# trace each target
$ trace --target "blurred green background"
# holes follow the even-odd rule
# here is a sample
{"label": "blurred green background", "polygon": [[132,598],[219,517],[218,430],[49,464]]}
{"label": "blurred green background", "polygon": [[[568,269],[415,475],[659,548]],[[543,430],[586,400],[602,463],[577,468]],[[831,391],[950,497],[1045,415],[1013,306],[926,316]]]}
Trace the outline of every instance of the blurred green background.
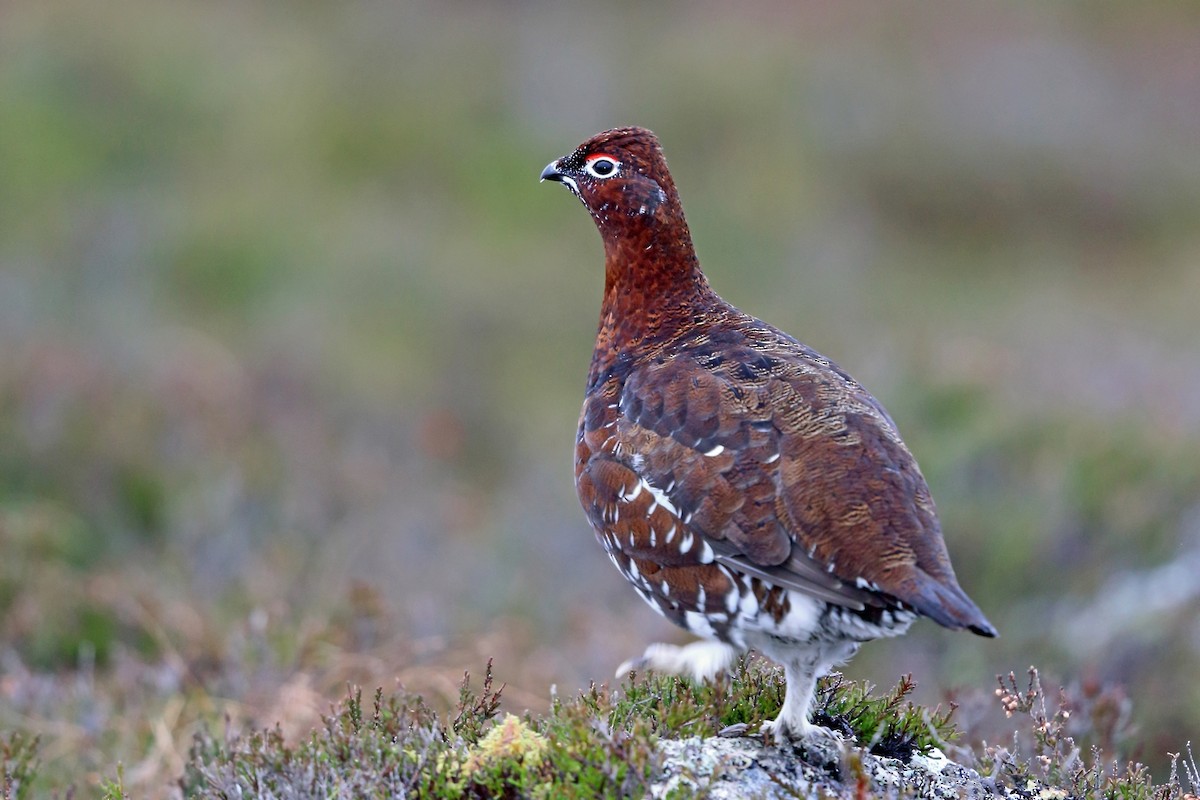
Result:
{"label": "blurred green background", "polygon": [[452,698],[464,668],[477,673],[492,655],[510,708],[545,708],[553,685],[568,695],[653,641],[686,639],[644,607],[602,555],[574,498],[570,457],[602,285],[601,244],[586,213],[560,187],[537,184],[539,169],[598,130],[627,123],[652,127],[664,142],[710,282],[730,301],[794,334],[849,369],[888,407],[931,482],[961,581],[1003,632],[995,642],[919,624],[907,638],[867,646],[847,671],[887,685],[912,670],[929,702],[958,685],[988,690],[995,674],[1036,664],[1063,681],[1125,686],[1143,757],[1160,766],[1200,730],[1200,6],[1190,3],[717,3],[345,2],[17,0],[0,6],[0,728],[42,734],[45,789],[75,784],[85,796],[122,761],[127,786],[142,797],[164,792],[198,727],[274,725],[301,736],[352,681]]}

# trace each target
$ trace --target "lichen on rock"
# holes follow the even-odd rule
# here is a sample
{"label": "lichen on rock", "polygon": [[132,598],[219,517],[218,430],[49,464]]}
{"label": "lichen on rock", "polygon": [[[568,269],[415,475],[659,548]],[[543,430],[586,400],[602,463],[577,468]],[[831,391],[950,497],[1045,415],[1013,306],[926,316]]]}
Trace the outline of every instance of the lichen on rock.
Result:
{"label": "lichen on rock", "polygon": [[997,796],[984,778],[974,771],[950,761],[938,751],[925,755],[914,755],[908,762],[874,755],[848,742],[817,740],[790,747],[765,746],[758,737],[693,739],[661,740],[660,746],[664,759],[658,779],[649,787],[648,798],[702,796],[719,800],[794,798],[920,797],[925,798],[982,798]]}

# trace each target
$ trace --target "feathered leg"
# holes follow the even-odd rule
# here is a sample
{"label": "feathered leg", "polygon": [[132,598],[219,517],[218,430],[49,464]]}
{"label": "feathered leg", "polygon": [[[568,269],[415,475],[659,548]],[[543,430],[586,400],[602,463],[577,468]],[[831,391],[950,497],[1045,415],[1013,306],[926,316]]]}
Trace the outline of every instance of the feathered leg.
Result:
{"label": "feathered leg", "polygon": [[650,670],[664,674],[685,675],[699,681],[709,680],[730,667],[740,651],[736,648],[718,641],[700,640],[681,647],[662,643],[650,644],[640,658],[629,660],[621,664],[616,673],[617,679],[624,679],[633,670]]}

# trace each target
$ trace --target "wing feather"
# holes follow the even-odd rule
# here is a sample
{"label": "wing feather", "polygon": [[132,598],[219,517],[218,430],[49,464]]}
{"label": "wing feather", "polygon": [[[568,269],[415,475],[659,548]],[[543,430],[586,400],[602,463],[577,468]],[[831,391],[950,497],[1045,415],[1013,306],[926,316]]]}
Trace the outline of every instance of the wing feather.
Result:
{"label": "wing feather", "polygon": [[750,329],[678,344],[674,356],[639,365],[630,372],[620,393],[617,433],[622,449],[637,456],[632,466],[646,481],[665,490],[689,527],[709,540],[718,562],[777,586],[784,586],[854,609],[920,601],[929,594],[922,583],[954,581],[927,485],[880,404],[833,363],[761,323]]}

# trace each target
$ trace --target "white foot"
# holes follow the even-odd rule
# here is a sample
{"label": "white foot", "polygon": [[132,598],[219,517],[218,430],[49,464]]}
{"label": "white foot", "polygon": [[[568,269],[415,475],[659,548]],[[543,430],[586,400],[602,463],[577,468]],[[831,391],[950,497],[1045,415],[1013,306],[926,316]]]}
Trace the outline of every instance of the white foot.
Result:
{"label": "white foot", "polygon": [[812,724],[809,719],[812,709],[817,677],[828,670],[828,666],[817,661],[812,654],[802,651],[789,659],[779,659],[784,667],[786,686],[784,701],[777,718],[763,725],[763,733],[772,735],[777,744],[783,744],[788,741],[840,740],[839,735],[829,729]]}
{"label": "white foot", "polygon": [[840,743],[846,741],[840,733],[829,728],[817,725],[805,720],[799,725],[784,719],[784,713],[775,719],[764,722],[761,728],[761,732],[764,737],[773,737],[777,745],[782,745],[789,742],[822,741]]}
{"label": "white foot", "polygon": [[640,658],[632,659],[621,664],[616,673],[618,679],[625,679],[631,671],[644,671],[649,670],[661,673],[687,676],[699,681],[711,680],[731,665],[739,653],[738,649],[717,641],[697,641],[681,647],[669,644],[657,643],[649,646]]}

